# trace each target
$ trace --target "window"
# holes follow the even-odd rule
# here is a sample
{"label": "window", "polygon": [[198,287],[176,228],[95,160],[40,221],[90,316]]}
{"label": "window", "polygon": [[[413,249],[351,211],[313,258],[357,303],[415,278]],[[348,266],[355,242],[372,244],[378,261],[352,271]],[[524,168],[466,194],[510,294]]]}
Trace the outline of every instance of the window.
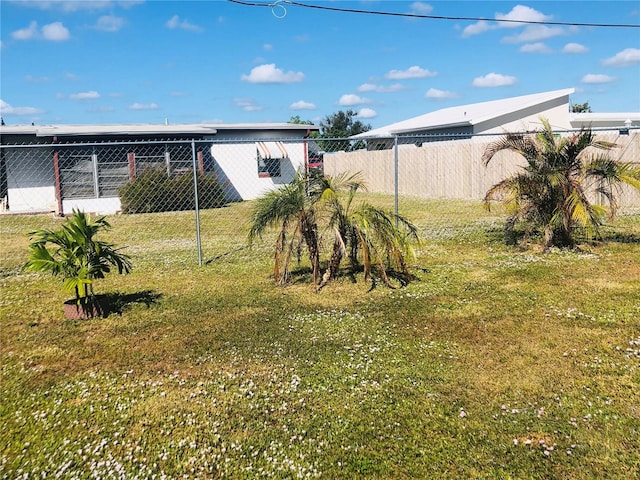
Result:
{"label": "window", "polygon": [[278,177],[281,175],[280,164],[280,159],[266,159],[261,157],[258,152],[258,176],[262,178],[274,177]]}
{"label": "window", "polygon": [[73,148],[67,148],[59,152],[59,161],[61,188],[63,198],[96,198],[95,166],[95,155],[91,149]]}
{"label": "window", "polygon": [[168,175],[177,175],[190,171],[193,167],[191,144],[174,144],[162,145],[150,144],[117,147],[101,146],[59,146],[58,151],[61,193],[62,199],[82,199],[112,197],[117,197],[119,188],[134,178],[136,174],[151,168],[165,168]]}
{"label": "window", "polygon": [[256,142],[256,150],[258,175],[260,178],[281,177],[281,160],[284,158],[288,158],[287,150],[282,142]]}

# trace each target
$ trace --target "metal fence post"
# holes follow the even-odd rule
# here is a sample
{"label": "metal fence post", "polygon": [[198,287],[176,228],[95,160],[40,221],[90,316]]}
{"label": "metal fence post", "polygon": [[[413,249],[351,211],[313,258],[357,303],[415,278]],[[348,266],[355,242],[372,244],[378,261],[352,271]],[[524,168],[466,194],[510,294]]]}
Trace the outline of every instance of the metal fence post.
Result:
{"label": "metal fence post", "polygon": [[394,212],[396,216],[395,224],[398,228],[398,219],[397,217],[399,213],[399,163],[398,140],[398,136],[395,136],[394,139]]}
{"label": "metal fence post", "polygon": [[194,193],[194,206],[195,210],[196,230],[196,237],[198,257],[198,265],[202,267],[202,249],[201,245],[200,222],[199,208],[198,193],[198,180],[197,157],[195,145],[195,141],[193,140],[191,141],[192,153],[193,170]]}

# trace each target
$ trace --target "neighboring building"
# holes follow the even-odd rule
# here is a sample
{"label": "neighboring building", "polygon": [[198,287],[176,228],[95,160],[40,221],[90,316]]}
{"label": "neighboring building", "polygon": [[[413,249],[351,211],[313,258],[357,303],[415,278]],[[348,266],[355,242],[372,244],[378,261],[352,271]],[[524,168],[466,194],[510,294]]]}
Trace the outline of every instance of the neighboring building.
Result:
{"label": "neighboring building", "polygon": [[452,107],[438,110],[366,132],[353,137],[367,140],[367,150],[374,150],[391,148],[393,141],[392,137],[399,137],[399,143],[408,143],[476,138],[481,142],[483,135],[511,132],[525,132],[537,130],[541,127],[541,118],[547,119],[555,131],[563,131],[588,127],[597,128],[601,127],[618,128],[633,126],[640,126],[640,112],[630,113],[571,113],[570,96],[576,90],[570,88],[559,90]]}
{"label": "neighboring building", "polygon": [[622,113],[569,113],[569,120],[573,128],[578,129],[582,128],[603,129],[628,129],[632,127],[640,127],[640,112],[624,112]]}
{"label": "neighboring building", "polygon": [[[547,119],[556,133],[560,135],[578,131],[582,128],[593,128],[599,139],[615,143],[618,147],[610,153],[615,161],[636,163],[640,161],[640,112],[622,113],[571,113],[570,97],[573,88],[446,108],[352,136],[352,149],[324,154],[323,171],[329,175],[339,175],[345,172],[359,172],[370,192],[436,199],[445,198],[479,201],[483,199],[489,188],[515,172],[523,165],[523,158],[516,153],[505,151],[499,153],[486,168],[481,160],[488,144],[498,139],[507,132],[534,132],[541,128],[541,118]],[[640,204],[640,191],[624,187],[619,206],[637,208]]]}
{"label": "neighboring building", "polygon": [[112,213],[121,210],[118,188],[133,179],[143,169],[151,166],[166,168],[168,173],[191,171],[195,166],[199,172],[216,176],[224,187],[228,201],[248,200],[292,180],[297,170],[309,167],[309,152],[306,139],[311,131],[318,131],[318,126],[284,123],[264,124],[220,124],[160,125],[0,126],[0,196],[2,211],[14,213],[45,212],[68,213],[74,208],[99,213]]}

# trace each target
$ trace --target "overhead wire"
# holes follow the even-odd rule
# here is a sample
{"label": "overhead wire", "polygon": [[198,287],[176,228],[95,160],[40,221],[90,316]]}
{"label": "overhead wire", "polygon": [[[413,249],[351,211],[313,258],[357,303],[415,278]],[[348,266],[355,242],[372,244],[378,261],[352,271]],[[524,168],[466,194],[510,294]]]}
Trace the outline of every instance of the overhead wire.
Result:
{"label": "overhead wire", "polygon": [[[471,21],[478,22],[480,21],[519,24],[562,26],[585,27],[626,28],[640,28],[640,24],[604,23],[578,22],[570,22],[539,20],[524,20],[500,18],[477,17],[434,15],[415,13],[405,13],[348,8],[323,5],[308,4],[292,0],[277,0],[274,2],[259,2],[244,0],[228,0],[229,2],[242,5],[256,7],[270,7],[277,18],[285,18],[287,5],[313,9],[338,12],[412,18],[457,21]],[[274,13],[276,8],[278,8],[278,14]]]}

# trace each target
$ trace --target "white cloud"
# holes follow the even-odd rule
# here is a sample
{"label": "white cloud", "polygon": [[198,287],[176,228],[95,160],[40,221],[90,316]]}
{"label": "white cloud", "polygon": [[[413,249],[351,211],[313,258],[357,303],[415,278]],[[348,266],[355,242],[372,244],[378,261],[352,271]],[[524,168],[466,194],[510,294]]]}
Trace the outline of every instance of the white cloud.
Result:
{"label": "white cloud", "polygon": [[481,77],[477,77],[473,80],[472,85],[476,87],[496,87],[513,85],[517,81],[516,77],[494,73],[493,72]]}
{"label": "white cloud", "polygon": [[356,116],[359,118],[363,118],[364,119],[369,118],[373,118],[377,116],[377,112],[375,110],[368,108],[363,108],[358,111],[358,112]]}
{"label": "white cloud", "polygon": [[32,21],[28,27],[14,31],[11,35],[15,40],[29,40],[41,38],[45,40],[56,41],[63,41],[70,38],[69,30],[60,22],[56,22],[45,25],[39,30],[38,27],[37,22]]}
{"label": "white cloud", "polygon": [[403,85],[398,83],[390,85],[381,85],[366,83],[359,86],[356,90],[359,92],[372,92],[387,93],[401,91],[407,88]]}
{"label": "white cloud", "polygon": [[29,40],[37,37],[38,31],[37,22],[32,21],[28,27],[14,31],[11,35],[13,39],[20,40]]}
{"label": "white cloud", "polygon": [[563,53],[574,54],[579,54],[588,52],[588,48],[585,46],[581,44],[577,43],[568,43],[563,47],[562,51]]}
{"label": "white cloud", "polygon": [[514,23],[501,21],[500,23],[500,27],[505,28],[515,28],[521,26],[523,22],[544,22],[552,19],[553,17],[544,14],[532,8],[521,5],[516,5],[508,14],[497,13],[495,16],[496,20],[513,20],[518,21]]}
{"label": "white cloud", "polygon": [[61,41],[68,40],[70,36],[69,30],[63,26],[62,22],[55,22],[50,24],[42,26],[42,35],[45,40],[57,41]]}
{"label": "white cloud", "polygon": [[534,43],[529,43],[522,46],[518,51],[525,53],[541,53],[543,54],[552,53],[552,50],[542,42],[538,42]]}
{"label": "white cloud", "polygon": [[486,32],[495,28],[490,25],[486,20],[482,20],[478,22],[470,25],[464,28],[462,35],[464,38]]}
{"label": "white cloud", "polygon": [[29,83],[45,83],[51,80],[47,77],[35,77],[31,75],[26,75],[25,80]]}
{"label": "white cloud", "polygon": [[295,110],[314,110],[316,109],[316,105],[312,103],[301,100],[291,104],[288,109]]}
{"label": "white cloud", "polygon": [[268,51],[272,51],[273,49],[273,45],[268,43],[263,45],[263,50]]}
{"label": "white cloud", "polygon": [[346,94],[341,96],[338,102],[338,105],[343,106],[351,106],[371,103],[371,100],[354,94]]}
{"label": "white cloud", "polygon": [[110,106],[95,106],[90,109],[90,112],[95,113],[104,113],[111,112],[115,110],[114,107]]}
{"label": "white cloud", "polygon": [[416,1],[417,2],[413,2],[410,6],[410,10],[412,13],[425,15],[431,13],[433,10],[433,6],[424,2]]}
{"label": "white cloud", "polygon": [[[464,28],[462,36],[465,38],[492,30],[504,28],[518,28],[527,25],[525,22],[541,22],[548,21],[554,17],[544,14],[532,8],[521,5],[517,5],[508,13],[496,13],[495,19],[501,21],[492,24],[484,20],[479,21]],[[533,41],[542,39],[544,38],[531,39],[527,40],[519,40],[520,42],[527,41]],[[543,25],[533,25],[529,24],[526,29]]]}
{"label": "white cloud", "polygon": [[433,88],[430,88],[425,95],[426,98],[439,99],[446,99],[457,98],[460,96],[454,92],[441,90]]}
{"label": "white cloud", "polygon": [[587,74],[582,77],[581,82],[589,84],[597,84],[610,83],[616,80],[616,78],[603,74]]}
{"label": "white cloud", "polygon": [[433,72],[424,69],[418,66],[412,66],[405,70],[391,70],[384,76],[389,79],[399,80],[404,79],[412,79],[419,78],[432,77],[437,75],[437,72]]}
{"label": "white cloud", "polygon": [[264,109],[264,108],[256,103],[254,99],[248,98],[235,98],[233,101],[234,105],[240,108],[244,111],[249,112],[260,111]]}
{"label": "white cloud", "polygon": [[623,67],[630,66],[635,64],[640,63],[640,49],[632,48],[628,48],[619,52],[612,57],[606,59],[602,62],[604,66]]}
{"label": "white cloud", "polygon": [[5,116],[24,116],[35,115],[43,113],[43,111],[37,108],[33,107],[14,107],[8,103],[0,99],[0,115]]}
{"label": "white cloud", "polygon": [[171,93],[170,91],[170,96],[177,97],[183,97],[189,95],[185,92],[179,91],[172,91]]}
{"label": "white cloud", "polygon": [[75,100],[91,100],[100,98],[100,94],[96,91],[87,91],[85,92],[81,92],[69,95],[69,98]]}
{"label": "white cloud", "polygon": [[136,111],[145,110],[155,110],[159,108],[159,106],[155,103],[144,104],[136,102],[127,107],[131,110],[138,110]]}
{"label": "white cloud", "polygon": [[108,32],[115,32],[120,30],[125,23],[123,18],[111,15],[100,16],[94,27],[97,30]]}
{"label": "white cloud", "polygon": [[530,25],[525,27],[523,31],[516,35],[512,35],[505,37],[500,41],[503,43],[517,43],[534,42],[566,34],[565,30],[560,27],[551,27],[544,25]]}
{"label": "white cloud", "polygon": [[241,80],[251,83],[272,84],[283,84],[299,82],[304,79],[304,74],[301,72],[296,72],[290,71],[285,73],[284,71],[276,67],[275,64],[265,64],[253,68],[249,75],[242,75]]}
{"label": "white cloud", "polygon": [[377,91],[380,86],[373,84],[369,83],[365,83],[365,84],[360,85],[356,90],[360,92],[364,92]]}
{"label": "white cloud", "polygon": [[200,32],[204,30],[200,27],[191,23],[187,20],[181,20],[178,15],[175,15],[169,19],[165,24],[167,28],[172,29],[179,29],[189,31]]}

